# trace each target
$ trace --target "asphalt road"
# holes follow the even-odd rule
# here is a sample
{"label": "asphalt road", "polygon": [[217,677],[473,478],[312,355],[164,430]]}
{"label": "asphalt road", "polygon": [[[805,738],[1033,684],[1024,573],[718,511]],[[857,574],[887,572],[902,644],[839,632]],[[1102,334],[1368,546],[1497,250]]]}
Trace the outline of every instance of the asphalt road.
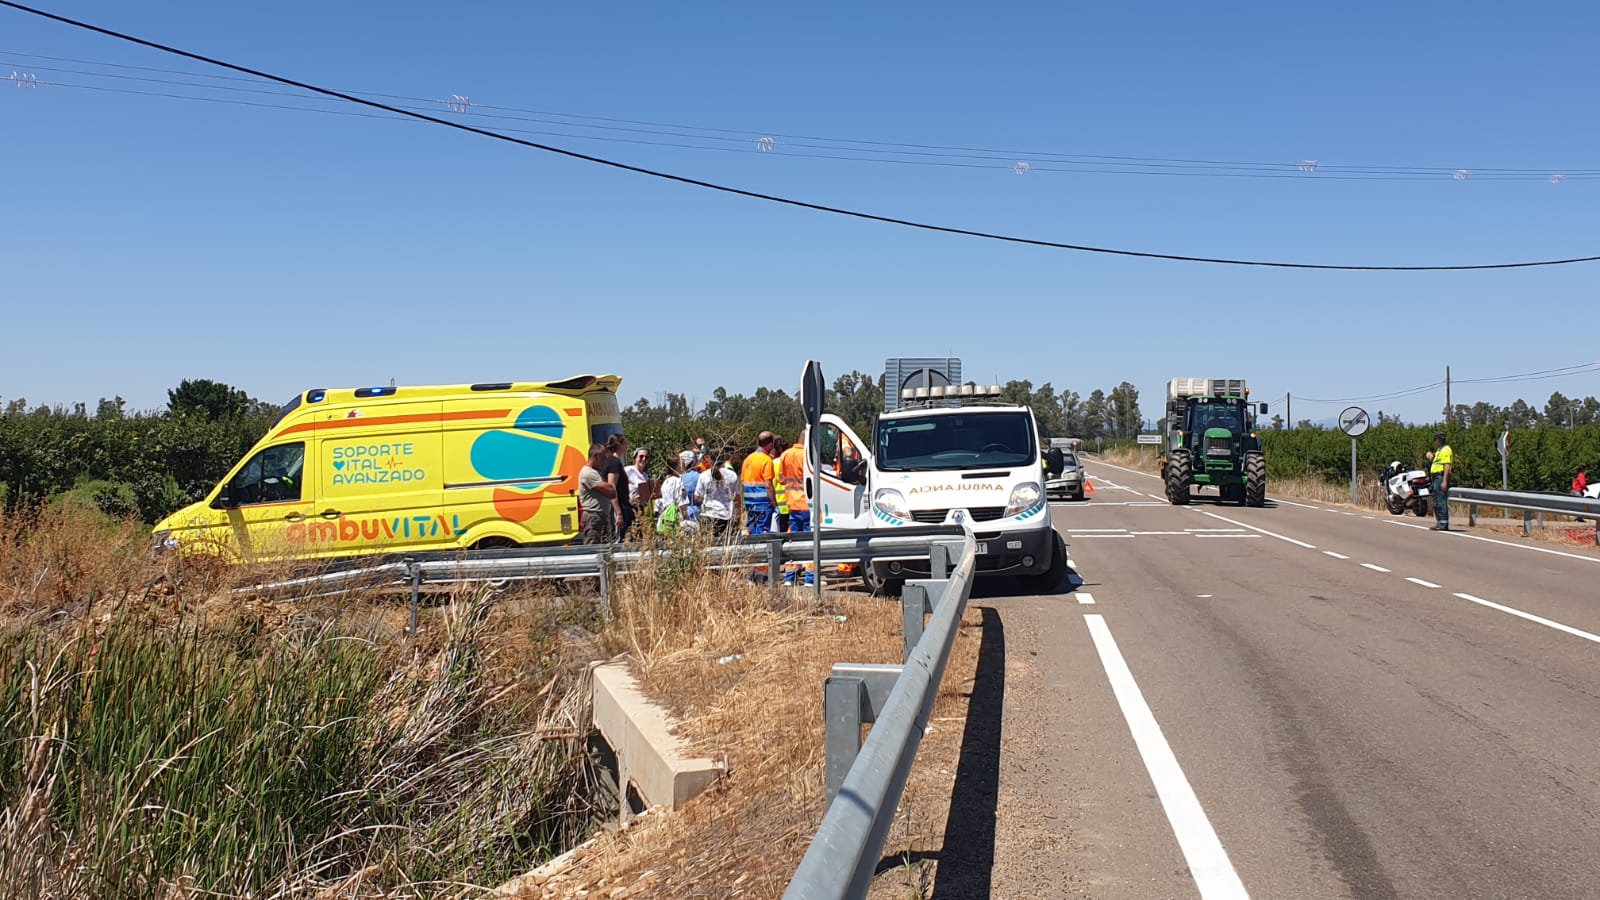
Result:
{"label": "asphalt road", "polygon": [[969,723],[935,897],[1591,898],[1600,892],[1600,554],[1494,537],[1423,530],[1427,523],[1282,502],[1261,510],[1219,505],[1207,497],[1186,508],[1167,506],[1156,478],[1089,462],[1099,490],[1088,503],[1053,505],[1056,526],[1068,539],[1076,577],[1056,596],[987,596],[983,649]]}

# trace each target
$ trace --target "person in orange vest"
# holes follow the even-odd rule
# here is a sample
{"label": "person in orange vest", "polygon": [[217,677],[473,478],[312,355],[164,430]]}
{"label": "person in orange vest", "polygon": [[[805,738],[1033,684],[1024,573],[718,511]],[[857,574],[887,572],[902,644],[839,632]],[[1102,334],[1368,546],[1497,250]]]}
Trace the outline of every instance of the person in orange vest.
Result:
{"label": "person in orange vest", "polygon": [[774,468],[772,454],[775,437],[771,432],[762,431],[758,438],[758,449],[744,459],[740,473],[748,532],[752,535],[762,535],[770,532],[775,503],[773,484],[774,480]]}
{"label": "person in orange vest", "polygon": [[[788,512],[788,530],[793,533],[810,532],[812,528],[810,507],[805,488],[805,449],[803,440],[785,449],[778,460],[778,476],[784,488]],[[805,583],[814,583],[815,575],[809,565],[803,564],[799,568],[806,572]],[[785,581],[792,584],[797,573],[792,571],[785,574]]]}

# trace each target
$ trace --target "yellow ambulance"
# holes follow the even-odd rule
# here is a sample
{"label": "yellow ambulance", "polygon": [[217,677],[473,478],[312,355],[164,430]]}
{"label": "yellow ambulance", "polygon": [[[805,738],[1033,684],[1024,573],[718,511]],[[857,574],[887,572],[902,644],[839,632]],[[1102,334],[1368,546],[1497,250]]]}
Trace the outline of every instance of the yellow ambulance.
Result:
{"label": "yellow ambulance", "polygon": [[464,549],[571,541],[579,534],[578,477],[591,446],[621,432],[617,375],[585,375],[552,382],[509,382],[462,385],[308,390],[288,403],[275,425],[206,498],[171,515],[154,527],[158,546],[246,561]]}

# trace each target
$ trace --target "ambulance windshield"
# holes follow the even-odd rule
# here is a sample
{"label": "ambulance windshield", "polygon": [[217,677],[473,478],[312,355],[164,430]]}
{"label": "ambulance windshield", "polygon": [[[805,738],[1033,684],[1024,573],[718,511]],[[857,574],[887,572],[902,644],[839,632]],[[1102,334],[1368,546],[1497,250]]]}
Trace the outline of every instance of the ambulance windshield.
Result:
{"label": "ambulance windshield", "polygon": [[1039,455],[1030,416],[1024,411],[1000,411],[921,416],[913,415],[880,418],[876,434],[876,462],[879,469],[886,471],[937,471],[1020,466],[1038,462]]}

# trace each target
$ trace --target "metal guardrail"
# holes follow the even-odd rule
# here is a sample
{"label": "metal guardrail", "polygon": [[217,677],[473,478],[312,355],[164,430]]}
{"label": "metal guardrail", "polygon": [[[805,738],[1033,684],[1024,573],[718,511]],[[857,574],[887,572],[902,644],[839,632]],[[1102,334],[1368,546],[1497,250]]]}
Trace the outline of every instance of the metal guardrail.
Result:
{"label": "metal guardrail", "polygon": [[[834,900],[866,896],[928,721],[970,593],[976,562],[975,540],[969,531],[961,540],[935,543],[929,551],[932,578],[907,581],[902,598],[906,653],[904,665],[836,664],[824,686],[824,702],[828,809],[814,838],[783,896],[787,900]],[[861,739],[861,726],[874,723],[864,744]]]}
{"label": "metal guardrail", "polygon": [[1507,491],[1471,488],[1450,488],[1449,503],[1468,505],[1469,524],[1476,524],[1477,507],[1481,505],[1521,510],[1523,515],[1524,534],[1530,534],[1533,521],[1536,514],[1542,527],[1544,514],[1566,515],[1594,519],[1596,524],[1596,543],[1600,546],[1600,499],[1537,492]]}
{"label": "metal guardrail", "polygon": [[[423,586],[467,583],[594,578],[600,581],[602,615],[611,613],[611,581],[676,552],[703,553],[707,568],[767,566],[769,572],[778,572],[784,564],[813,562],[813,534],[806,532],[741,538],[735,542],[685,548],[646,544],[540,546],[466,552],[434,552],[327,563],[324,571],[233,588],[234,594],[292,591],[306,597],[327,596],[388,587],[410,590],[413,631]],[[882,561],[927,558],[935,540],[958,538],[964,533],[958,526],[917,526],[885,530],[826,530],[820,545],[822,563]]]}

